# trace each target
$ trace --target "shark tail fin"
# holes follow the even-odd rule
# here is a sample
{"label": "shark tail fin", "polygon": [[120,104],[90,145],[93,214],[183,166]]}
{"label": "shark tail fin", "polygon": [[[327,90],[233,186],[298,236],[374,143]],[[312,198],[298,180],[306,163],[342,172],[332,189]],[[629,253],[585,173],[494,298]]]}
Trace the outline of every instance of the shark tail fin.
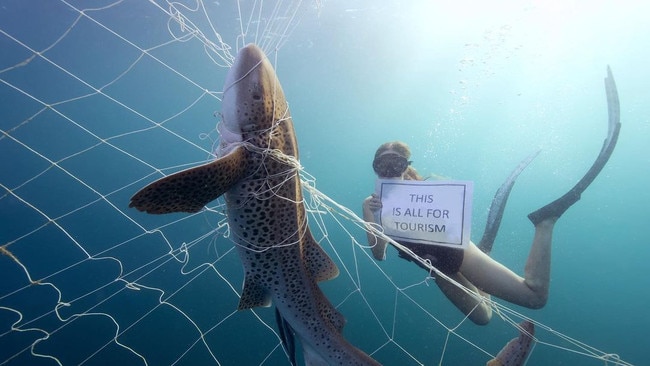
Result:
{"label": "shark tail fin", "polygon": [[525,364],[532,349],[534,338],[534,324],[527,320],[519,323],[520,335],[516,338],[510,340],[497,355],[496,357],[488,362],[485,366],[521,366]]}

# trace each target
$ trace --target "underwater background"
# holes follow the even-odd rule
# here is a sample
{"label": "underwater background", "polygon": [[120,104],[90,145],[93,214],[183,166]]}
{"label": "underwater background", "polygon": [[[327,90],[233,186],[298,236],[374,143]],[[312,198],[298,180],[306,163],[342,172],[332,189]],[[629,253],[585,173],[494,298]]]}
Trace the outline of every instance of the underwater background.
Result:
{"label": "underwater background", "polygon": [[[499,302],[538,323],[538,342],[527,365],[602,365],[604,354],[618,354],[623,364],[649,365],[650,353],[644,344],[650,320],[646,313],[650,295],[647,271],[650,204],[650,95],[648,3],[640,1],[503,1],[495,2],[381,1],[261,2],[0,0],[0,246],[0,365],[78,364],[177,364],[266,365],[289,364],[276,336],[272,309],[236,312],[243,276],[239,260],[228,237],[221,199],[199,214],[145,215],[127,207],[131,195],[160,176],[210,160],[217,136],[221,93],[229,59],[246,42],[262,44],[277,71],[292,113],[305,177],[321,192],[360,215],[361,203],[375,188],[371,161],[376,148],[385,141],[401,140],[411,145],[413,165],[424,175],[433,174],[474,182],[473,240],[480,239],[494,192],[521,160],[541,147],[541,153],[519,177],[511,194],[492,256],[521,275],[534,231],[526,215],[568,191],[592,164],[607,134],[607,108],[603,79],[609,64],[617,84],[621,105],[621,133],[611,160],[578,202],[559,220],[554,231],[551,286],[548,304],[538,311]],[[401,259],[389,248],[387,261],[376,263],[367,254],[364,232],[346,218],[312,202],[315,211],[309,222],[314,234],[341,269],[341,276],[320,286],[347,319],[344,337],[385,365],[483,365],[518,331],[495,315],[489,326],[479,327],[464,319],[420,268]]]}

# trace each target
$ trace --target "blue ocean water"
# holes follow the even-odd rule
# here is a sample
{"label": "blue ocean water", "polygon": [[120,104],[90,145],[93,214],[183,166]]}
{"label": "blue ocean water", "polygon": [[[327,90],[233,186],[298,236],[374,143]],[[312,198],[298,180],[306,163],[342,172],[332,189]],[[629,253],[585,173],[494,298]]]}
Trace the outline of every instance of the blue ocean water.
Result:
{"label": "blue ocean water", "polygon": [[[130,196],[159,176],[210,160],[227,62],[188,32],[196,26],[214,43],[216,31],[235,49],[245,23],[246,41],[266,45],[290,105],[300,149],[300,161],[320,191],[359,214],[362,200],[375,189],[371,160],[377,145],[390,140],[405,140],[412,148],[414,165],[421,173],[474,181],[473,239],[480,238],[493,194],[519,161],[540,147],[542,151],[515,184],[492,256],[518,273],[522,273],[534,230],[525,215],[567,191],[584,173],[596,157],[607,132],[607,113],[603,78],[611,65],[621,100],[621,135],[611,160],[580,201],[561,218],[554,232],[551,290],[548,304],[538,311],[503,304],[571,338],[633,364],[646,365],[649,355],[642,342],[650,321],[644,312],[650,296],[646,274],[649,165],[650,116],[647,63],[648,5],[631,2],[502,2],[482,5],[467,1],[449,5],[420,1],[410,3],[361,1],[300,4],[296,19],[247,3],[223,2],[204,4],[211,23],[193,1],[178,7],[187,17],[183,28],[170,19],[168,2],[118,1],[0,1],[0,243],[8,252],[0,257],[0,365],[55,364],[51,359],[30,354],[52,355],[65,364],[200,364],[244,365],[288,363],[278,344],[272,310],[236,312],[242,280],[241,266],[223,227],[224,214],[219,201],[199,215],[148,216],[127,208]],[[431,282],[423,283],[424,272],[389,250],[387,262],[375,263],[352,240],[363,242],[365,233],[344,220],[342,229],[332,215],[311,217],[312,230],[341,268],[342,276],[321,286],[346,317],[345,337],[386,365],[423,364],[484,365],[517,331],[496,317],[486,328],[468,323]],[[577,348],[538,326],[539,341],[527,365],[596,365],[604,362],[563,348]],[[281,37],[287,29],[270,27],[275,24],[292,24],[287,39]],[[256,38],[258,29],[271,29]]]}

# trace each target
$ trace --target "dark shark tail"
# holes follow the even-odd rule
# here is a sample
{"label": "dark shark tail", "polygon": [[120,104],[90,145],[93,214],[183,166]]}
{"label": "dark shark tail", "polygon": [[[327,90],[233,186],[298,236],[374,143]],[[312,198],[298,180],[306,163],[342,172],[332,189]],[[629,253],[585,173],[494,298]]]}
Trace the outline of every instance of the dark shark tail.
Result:
{"label": "dark shark tail", "polygon": [[542,221],[551,218],[558,218],[571,206],[580,199],[582,194],[598,175],[609,159],[616,145],[621,125],[620,120],[620,108],[618,95],[614,79],[610,69],[608,66],[605,82],[607,98],[609,119],[608,124],[608,135],[603,144],[600,153],[591,167],[575,186],[565,194],[559,198],[545,206],[529,214],[528,217],[535,226]]}
{"label": "dark shark tail", "polygon": [[295,337],[294,332],[288,322],[284,319],[276,307],[275,312],[276,322],[280,333],[280,337],[282,342],[282,346],[287,354],[291,366],[296,366]]}
{"label": "dark shark tail", "polygon": [[535,341],[534,337],[535,329],[534,325],[531,321],[525,320],[518,325],[520,332],[519,336],[509,341],[497,355],[496,357],[488,362],[485,366],[521,366],[525,364],[532,350]]}

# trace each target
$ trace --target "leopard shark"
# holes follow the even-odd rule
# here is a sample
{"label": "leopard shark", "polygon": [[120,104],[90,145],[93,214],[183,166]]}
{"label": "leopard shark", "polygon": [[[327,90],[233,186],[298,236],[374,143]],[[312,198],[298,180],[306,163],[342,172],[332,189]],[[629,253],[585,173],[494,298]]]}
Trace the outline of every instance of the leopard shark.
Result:
{"label": "leopard shark", "polygon": [[231,238],[241,259],[245,275],[243,288],[238,306],[239,310],[275,305],[282,340],[291,362],[295,363],[293,352],[293,336],[297,338],[302,346],[304,359],[307,365],[380,365],[374,359],[347,341],[341,334],[345,319],[326,297],[319,287],[318,282],[335,278],[339,272],[336,265],[316,241],[309,229],[300,183],[297,142],[288,105],[275,71],[264,52],[253,43],[240,49],[226,77],[222,101],[222,120],[217,127],[220,134],[220,142],[216,152],[217,159],[209,163],[185,170],[160,179],[143,188],[132,197],[129,206],[151,214],[201,211],[205,205],[223,195],[225,202]]}
{"label": "leopard shark", "polygon": [[485,366],[521,366],[525,364],[532,350],[535,341],[534,337],[535,331],[535,326],[530,320],[523,320],[517,327],[520,331],[519,336],[509,341],[494,358],[487,362]]}

